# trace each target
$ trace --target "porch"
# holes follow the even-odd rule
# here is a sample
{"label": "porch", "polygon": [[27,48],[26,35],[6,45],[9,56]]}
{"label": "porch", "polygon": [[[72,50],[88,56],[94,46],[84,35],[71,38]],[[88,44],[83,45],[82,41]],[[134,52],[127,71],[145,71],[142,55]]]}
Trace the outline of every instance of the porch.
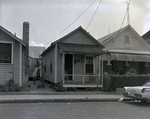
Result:
{"label": "porch", "polygon": [[102,87],[103,81],[103,64],[102,57],[98,55],[91,55],[77,54],[67,53],[63,53],[62,56],[63,63],[62,64],[62,75],[63,87]]}
{"label": "porch", "polygon": [[[74,75],[65,74],[65,77],[63,81],[63,87],[102,87],[102,75],[86,75],[88,74],[82,75],[76,75],[72,76]],[[74,80],[70,80],[69,77],[73,77]]]}

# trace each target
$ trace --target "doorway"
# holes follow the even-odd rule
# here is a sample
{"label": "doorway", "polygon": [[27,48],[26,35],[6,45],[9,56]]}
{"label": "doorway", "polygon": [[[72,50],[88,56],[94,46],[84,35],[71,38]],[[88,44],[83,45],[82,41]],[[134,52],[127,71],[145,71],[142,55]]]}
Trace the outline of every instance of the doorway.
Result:
{"label": "doorway", "polygon": [[72,80],[73,68],[73,55],[71,54],[65,54],[65,74],[67,74],[69,78],[69,80]]}

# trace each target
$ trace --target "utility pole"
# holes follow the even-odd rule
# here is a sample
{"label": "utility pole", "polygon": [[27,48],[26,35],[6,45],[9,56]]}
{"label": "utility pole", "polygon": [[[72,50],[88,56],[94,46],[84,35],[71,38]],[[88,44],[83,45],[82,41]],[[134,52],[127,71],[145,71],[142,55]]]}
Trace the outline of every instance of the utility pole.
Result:
{"label": "utility pole", "polygon": [[129,13],[129,9],[130,1],[132,0],[129,0],[129,2],[126,1],[127,5],[127,24],[130,25],[130,20]]}

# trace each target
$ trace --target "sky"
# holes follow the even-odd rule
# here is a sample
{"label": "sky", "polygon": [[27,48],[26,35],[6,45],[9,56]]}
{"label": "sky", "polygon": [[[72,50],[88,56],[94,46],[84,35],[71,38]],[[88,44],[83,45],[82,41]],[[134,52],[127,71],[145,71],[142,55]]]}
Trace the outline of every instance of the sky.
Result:
{"label": "sky", "polygon": [[[12,33],[15,33],[18,38],[22,39],[22,30],[23,22],[25,21],[29,22],[30,26],[30,45],[35,46],[43,46],[48,47],[53,42],[57,40],[70,32],[80,26],[87,30],[91,35],[97,39],[109,34],[110,33],[120,29],[126,10],[127,6],[126,2],[129,2],[129,0],[0,0],[0,25],[8,30]],[[130,25],[141,35],[145,33],[150,30],[150,0],[131,0],[129,10]],[[127,25],[127,16],[123,23],[122,27]],[[87,11],[86,9],[91,5],[91,6]],[[65,28],[66,30],[62,32]],[[98,6],[100,2],[100,6]],[[95,12],[97,8],[97,12]],[[93,14],[94,16],[92,20]]]}

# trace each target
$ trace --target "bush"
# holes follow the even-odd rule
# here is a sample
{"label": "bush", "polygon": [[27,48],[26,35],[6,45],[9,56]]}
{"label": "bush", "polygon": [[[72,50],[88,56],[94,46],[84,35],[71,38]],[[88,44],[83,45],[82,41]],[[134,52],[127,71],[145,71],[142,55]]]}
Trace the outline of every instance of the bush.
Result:
{"label": "bush", "polygon": [[106,91],[111,91],[112,90],[111,87],[111,78],[110,77],[106,72],[103,77],[103,90]]}
{"label": "bush", "polygon": [[16,84],[15,84],[13,79],[11,79],[4,84],[6,85],[0,85],[0,92],[18,92],[22,91],[22,87]]}
{"label": "bush", "polygon": [[58,84],[55,84],[54,89],[54,90],[60,92],[64,92],[68,90],[66,88],[62,86],[62,82]]}
{"label": "bush", "polygon": [[111,80],[112,84],[111,82],[111,87],[114,91],[116,88],[123,88],[125,86],[140,86],[147,82],[149,79],[150,81],[150,76],[144,75],[110,75]]}
{"label": "bush", "polygon": [[0,92],[6,92],[6,88],[5,85],[0,85]]}

